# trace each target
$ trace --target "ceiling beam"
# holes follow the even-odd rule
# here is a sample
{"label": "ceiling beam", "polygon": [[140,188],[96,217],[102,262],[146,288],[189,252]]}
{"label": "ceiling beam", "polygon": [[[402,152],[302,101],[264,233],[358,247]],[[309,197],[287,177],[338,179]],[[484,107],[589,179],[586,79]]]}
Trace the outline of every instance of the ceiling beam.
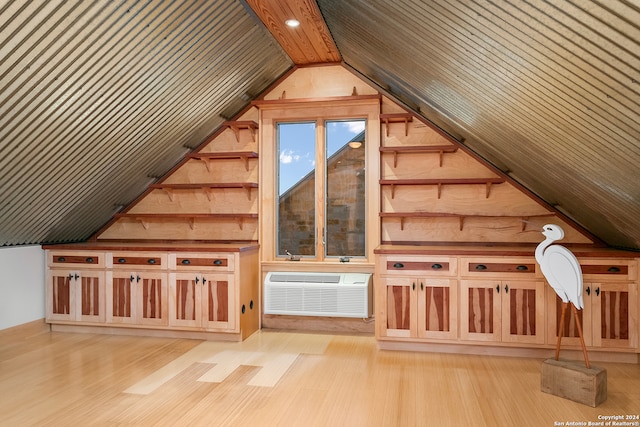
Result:
{"label": "ceiling beam", "polygon": [[[332,62],[341,62],[341,56],[338,50],[315,1],[311,0],[245,0],[248,5],[260,19],[296,65],[302,65]],[[285,22],[293,18],[299,22],[298,27],[290,27]]]}

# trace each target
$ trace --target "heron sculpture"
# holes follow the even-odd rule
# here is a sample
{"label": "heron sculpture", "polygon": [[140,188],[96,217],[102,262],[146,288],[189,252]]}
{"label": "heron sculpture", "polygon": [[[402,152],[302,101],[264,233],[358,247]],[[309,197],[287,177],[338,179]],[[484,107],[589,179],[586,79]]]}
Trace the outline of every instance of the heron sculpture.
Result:
{"label": "heron sculpture", "polygon": [[566,309],[572,302],[572,313],[577,327],[585,361],[586,367],[590,368],[588,357],[581,326],[577,311],[583,309],[584,303],[582,294],[583,290],[582,271],[579,263],[573,252],[562,246],[553,243],[564,238],[564,231],[560,226],[553,224],[548,224],[543,227],[542,233],[546,238],[537,247],[535,251],[535,257],[548,283],[562,300],[562,308],[555,355],[555,360],[558,360],[564,325]]}

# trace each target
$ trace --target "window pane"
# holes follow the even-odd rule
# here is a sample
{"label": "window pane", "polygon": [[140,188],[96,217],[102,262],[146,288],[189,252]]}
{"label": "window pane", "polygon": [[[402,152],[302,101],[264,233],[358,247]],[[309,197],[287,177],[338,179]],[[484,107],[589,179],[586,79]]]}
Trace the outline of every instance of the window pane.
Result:
{"label": "window pane", "polygon": [[314,121],[305,123],[278,123],[277,128],[278,153],[278,186],[277,251],[278,255],[286,255],[287,251],[295,255],[301,255],[314,256],[316,244],[315,185],[316,127]]}
{"label": "window pane", "polygon": [[365,137],[365,120],[353,120],[351,121],[326,121],[326,222],[325,226],[326,242],[326,256],[365,256]]}

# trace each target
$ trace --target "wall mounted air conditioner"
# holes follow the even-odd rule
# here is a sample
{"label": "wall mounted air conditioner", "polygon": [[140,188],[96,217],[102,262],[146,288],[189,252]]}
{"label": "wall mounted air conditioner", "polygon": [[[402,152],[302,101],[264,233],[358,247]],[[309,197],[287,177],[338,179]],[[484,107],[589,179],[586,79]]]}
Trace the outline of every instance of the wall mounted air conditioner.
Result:
{"label": "wall mounted air conditioner", "polygon": [[264,287],[264,314],[293,315],[343,317],[368,318],[372,316],[373,299],[372,294],[372,275],[363,273],[317,273],[295,272],[268,272],[265,278]]}

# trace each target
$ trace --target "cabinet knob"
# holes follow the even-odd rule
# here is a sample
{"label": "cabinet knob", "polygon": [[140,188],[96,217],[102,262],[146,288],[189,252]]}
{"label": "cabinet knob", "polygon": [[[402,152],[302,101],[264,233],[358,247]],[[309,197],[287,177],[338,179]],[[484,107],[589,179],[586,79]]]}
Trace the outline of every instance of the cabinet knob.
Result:
{"label": "cabinet knob", "polygon": [[528,267],[525,265],[518,265],[516,268],[517,270],[524,271],[528,270]]}
{"label": "cabinet knob", "polygon": [[600,288],[598,288],[600,287],[596,288],[595,292],[597,297],[598,295],[599,297],[600,292]]}
{"label": "cabinet knob", "polygon": [[254,304],[253,300],[250,300],[249,307],[252,311]]}
{"label": "cabinet knob", "polygon": [[591,291],[589,285],[586,289],[586,292],[588,296],[590,295]]}
{"label": "cabinet knob", "polygon": [[617,273],[621,271],[619,267],[613,266],[612,266],[608,268],[608,272]]}
{"label": "cabinet knob", "polygon": [[148,264],[155,264],[156,262],[156,260],[152,258],[147,260]]}
{"label": "cabinet knob", "polygon": [[436,263],[434,264],[432,264],[431,268],[434,269],[441,269],[443,268],[442,264]]}
{"label": "cabinet knob", "polygon": [[66,261],[65,257],[58,257],[57,260],[59,262],[64,262]]}
{"label": "cabinet knob", "polygon": [[213,263],[214,265],[218,265],[218,266],[223,264],[222,260],[218,259],[214,260]]}
{"label": "cabinet knob", "polygon": [[94,262],[94,258],[92,257],[87,257],[85,261],[88,263],[92,263]]}
{"label": "cabinet knob", "polygon": [[243,304],[241,308],[242,315],[243,314],[245,314],[246,308],[244,304]]}
{"label": "cabinet knob", "polygon": [[124,258],[118,258],[117,262],[120,263],[126,263],[126,259]]}
{"label": "cabinet knob", "polygon": [[395,263],[393,265],[394,268],[404,268],[404,264],[399,262]]}
{"label": "cabinet knob", "polygon": [[482,264],[479,264],[475,266],[475,269],[478,270],[486,270],[487,268],[487,266]]}
{"label": "cabinet knob", "polygon": [[184,265],[188,265],[190,264],[190,260],[188,259],[184,259],[180,262]]}

